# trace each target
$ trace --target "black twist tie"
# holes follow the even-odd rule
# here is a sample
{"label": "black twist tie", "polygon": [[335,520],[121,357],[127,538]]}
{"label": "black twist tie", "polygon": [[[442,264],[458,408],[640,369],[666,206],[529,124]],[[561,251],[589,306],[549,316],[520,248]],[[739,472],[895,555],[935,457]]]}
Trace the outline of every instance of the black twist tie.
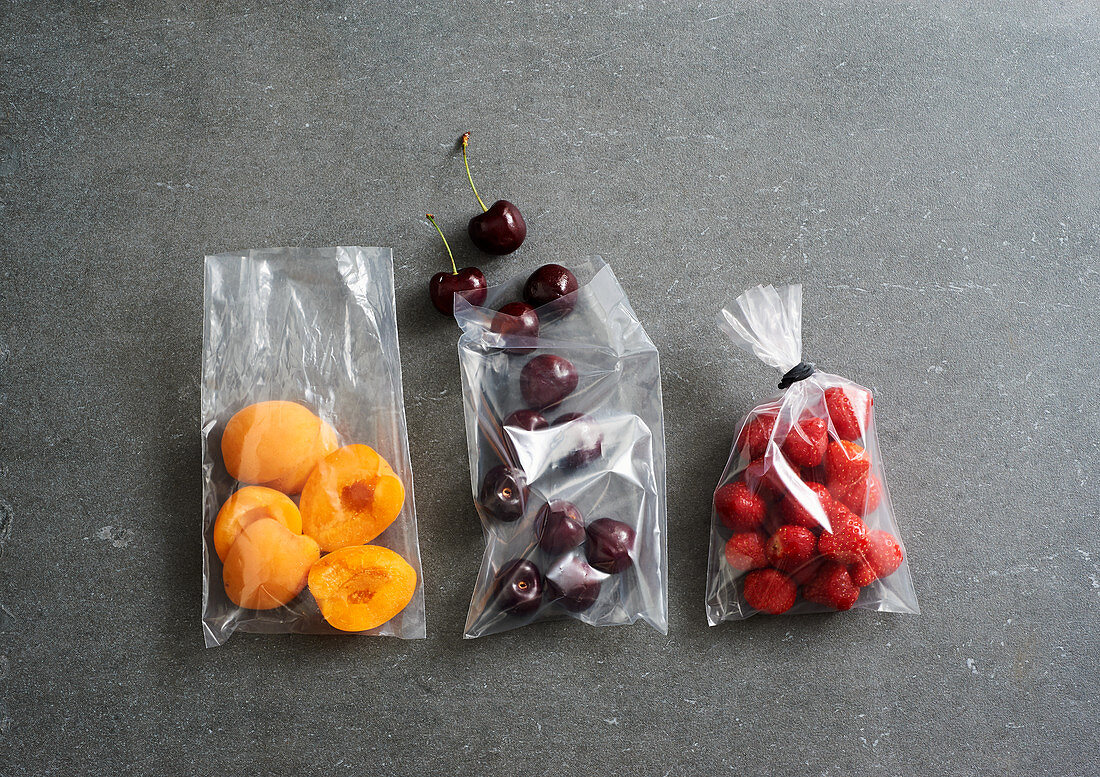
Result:
{"label": "black twist tie", "polygon": [[795,383],[810,377],[815,371],[813,364],[805,362],[801,362],[784,374],[778,386],[779,389],[785,389]]}

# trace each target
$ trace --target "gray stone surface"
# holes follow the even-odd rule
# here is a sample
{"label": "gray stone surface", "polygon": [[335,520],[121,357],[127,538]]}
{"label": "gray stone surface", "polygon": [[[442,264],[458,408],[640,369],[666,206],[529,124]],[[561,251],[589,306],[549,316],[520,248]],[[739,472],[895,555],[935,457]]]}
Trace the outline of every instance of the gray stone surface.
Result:
{"label": "gray stone surface", "polygon": [[[1093,3],[651,3],[287,5],[7,3],[0,13],[0,516],[0,774],[92,774],[853,774],[1096,774],[1100,580],[1097,349],[1100,16]],[[220,250],[284,244],[390,244],[396,249],[405,382],[427,586],[429,639],[420,642],[237,635],[224,649],[203,650],[199,620],[198,384],[203,255]],[[543,262],[596,253],[611,261],[663,355],[669,434],[671,633],[552,624],[467,643],[459,638],[482,543],[468,489],[453,327],[430,311],[423,286],[443,259],[424,210],[431,209],[454,237],[461,258],[500,279]],[[748,284],[796,280],[806,284],[806,354],[873,388],[894,503],[908,544],[923,614],[762,619],[707,629],[702,608],[710,494],[739,416],[772,387],[775,375],[721,341],[713,312]],[[473,209],[453,143],[464,129],[474,130],[475,167],[484,194],[513,198],[528,214],[529,242],[513,257],[483,261],[461,236]]]}

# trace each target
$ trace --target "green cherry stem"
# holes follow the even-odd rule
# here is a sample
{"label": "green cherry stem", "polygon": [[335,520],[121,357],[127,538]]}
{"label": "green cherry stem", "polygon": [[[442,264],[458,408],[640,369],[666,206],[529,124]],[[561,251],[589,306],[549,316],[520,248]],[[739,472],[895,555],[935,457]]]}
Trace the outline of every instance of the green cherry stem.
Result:
{"label": "green cherry stem", "polygon": [[488,210],[481,199],[473,182],[468,162],[467,149],[470,133],[466,131],[462,136],[462,149],[464,162],[468,178],[473,192],[484,212]]}
{"label": "green cherry stem", "polygon": [[448,242],[435,220],[433,214],[427,213],[426,217],[436,229],[442,239],[450,259],[452,267],[452,274],[457,275],[458,273],[454,258]]}

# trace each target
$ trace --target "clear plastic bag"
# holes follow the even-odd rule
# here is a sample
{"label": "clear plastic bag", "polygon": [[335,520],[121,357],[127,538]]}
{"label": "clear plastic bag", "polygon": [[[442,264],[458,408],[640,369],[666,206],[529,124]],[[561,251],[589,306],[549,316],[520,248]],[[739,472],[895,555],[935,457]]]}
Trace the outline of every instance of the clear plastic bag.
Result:
{"label": "clear plastic bag", "polygon": [[[462,329],[459,352],[473,492],[487,543],[466,622],[465,637],[474,638],[549,618],[572,617],[594,626],[630,624],[640,619],[667,634],[667,580],[664,423],[658,355],[610,268],[596,257],[571,265],[580,287],[564,299],[575,304],[567,315],[554,303],[535,308],[541,324],[537,338],[494,332],[493,320],[502,305],[519,299],[524,277],[491,289],[482,307],[456,296],[455,315]],[[576,387],[559,403],[530,402],[528,377],[537,360],[557,356],[571,363],[577,375]],[[521,421],[512,416],[515,411],[528,412]],[[532,422],[533,411],[546,419]]]}
{"label": "clear plastic bag", "polygon": [[743,420],[714,498],[706,604],[709,625],[758,614],[828,612],[853,608],[902,613],[919,612],[907,558],[894,517],[879,450],[871,391],[846,379],[818,371],[801,361],[801,285],[783,287],[759,286],[745,292],[719,314],[719,325],[736,345],[751,352],[782,375],[781,392],[753,409]]}
{"label": "clear plastic bag", "polygon": [[[207,647],[222,645],[234,632],[335,634],[348,632],[415,638],[425,637],[424,603],[403,396],[394,299],[392,252],[389,248],[267,248],[206,257],[201,411],[203,494],[203,630]],[[385,605],[362,606],[363,580],[374,574],[372,593],[384,589]]]}

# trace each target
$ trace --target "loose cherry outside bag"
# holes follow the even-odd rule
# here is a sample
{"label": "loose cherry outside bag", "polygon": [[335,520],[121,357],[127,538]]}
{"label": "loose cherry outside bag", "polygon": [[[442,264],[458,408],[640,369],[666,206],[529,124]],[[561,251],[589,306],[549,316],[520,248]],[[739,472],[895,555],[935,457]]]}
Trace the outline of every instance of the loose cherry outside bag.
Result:
{"label": "loose cherry outside bag", "polygon": [[743,419],[714,497],[706,601],[709,625],[759,614],[795,614],[856,609],[905,613],[919,613],[908,561],[889,496],[875,426],[872,392],[842,377],[815,370],[801,359],[801,285],[775,288],[769,285],[751,288],[719,313],[719,327],[738,345],[779,371],[781,391],[756,407]]}

